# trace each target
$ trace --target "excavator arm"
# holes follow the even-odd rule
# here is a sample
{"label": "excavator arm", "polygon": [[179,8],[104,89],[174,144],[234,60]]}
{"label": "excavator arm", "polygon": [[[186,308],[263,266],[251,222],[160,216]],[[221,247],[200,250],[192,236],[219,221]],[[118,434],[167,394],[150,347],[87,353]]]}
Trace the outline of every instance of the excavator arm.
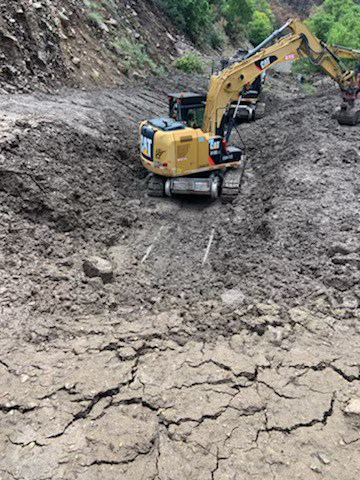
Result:
{"label": "excavator arm", "polygon": [[360,50],[353,49],[341,46],[334,45],[329,47],[330,49],[337,57],[345,59],[359,60],[360,58]]}
{"label": "excavator arm", "polygon": [[[304,57],[309,58],[314,65],[318,66],[329,76],[338,83],[343,92],[349,92],[356,87],[356,74],[352,71],[347,70],[337,56],[336,51],[347,58],[358,58],[360,52],[342,47],[330,47],[313,35],[301,21],[294,19],[288,21],[282,28],[278,30],[247,55],[245,59],[224,70],[218,75],[213,75],[210,82],[204,118],[203,130],[212,134],[223,134],[223,125],[226,111],[232,100],[238,97],[244,86],[251,83],[263,72],[275,64]],[[292,32],[286,36],[280,37],[287,28]],[[278,40],[274,44],[270,45],[274,40]]]}
{"label": "excavator arm", "polygon": [[[333,45],[329,46],[328,45],[329,50],[337,57],[343,59],[356,60],[360,60],[360,50],[353,49],[341,46]],[[298,52],[296,52],[288,58],[283,59],[283,62],[298,60],[301,58]]]}

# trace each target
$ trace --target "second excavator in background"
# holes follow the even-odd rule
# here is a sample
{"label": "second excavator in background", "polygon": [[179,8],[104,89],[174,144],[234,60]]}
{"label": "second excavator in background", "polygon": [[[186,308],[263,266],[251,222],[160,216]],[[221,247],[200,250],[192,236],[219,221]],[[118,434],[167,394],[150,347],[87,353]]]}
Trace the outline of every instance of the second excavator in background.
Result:
{"label": "second excavator in background", "polygon": [[[255,80],[252,84],[245,85],[241,93],[241,101],[237,110],[237,120],[239,123],[250,122],[265,117],[266,102],[263,90],[266,77],[266,73],[262,72]],[[327,46],[337,58],[344,60],[349,60],[360,61],[360,50],[353,49],[341,46]],[[250,51],[241,49],[236,52],[234,56],[230,58],[224,57],[220,60],[221,70],[238,63],[252,56],[257,48]],[[276,63],[293,62],[302,58],[301,50],[286,56]],[[334,113],[335,119],[340,111],[340,106]],[[348,123],[353,124],[354,119],[350,118]],[[233,107],[237,102],[235,101]]]}
{"label": "second excavator in background", "polygon": [[[245,163],[245,151],[243,147],[229,146],[230,136],[236,124],[237,113],[242,101],[242,93],[245,86],[250,84],[274,64],[290,60],[296,57],[308,57],[313,64],[318,66],[340,86],[343,102],[336,115],[340,124],[354,125],[360,122],[360,110],[356,108],[356,99],[360,92],[360,71],[348,70],[336,54],[336,49],[341,47],[329,47],[317,38],[298,20],[289,20],[286,24],[258,46],[244,59],[219,73],[211,77],[209,90],[207,95],[193,93],[191,92],[169,94],[169,116],[142,122],[140,127],[141,143],[141,162],[151,174],[149,185],[149,195],[158,197],[176,194],[189,194],[208,195],[215,200],[220,194],[224,202],[232,202],[238,195]],[[290,29],[290,34],[282,36],[286,29]]]}

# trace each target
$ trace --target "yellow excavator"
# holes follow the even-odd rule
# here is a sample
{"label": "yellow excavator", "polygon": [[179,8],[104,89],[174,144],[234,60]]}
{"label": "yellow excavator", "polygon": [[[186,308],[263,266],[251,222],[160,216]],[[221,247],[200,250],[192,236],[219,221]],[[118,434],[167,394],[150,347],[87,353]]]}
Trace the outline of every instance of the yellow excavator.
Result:
{"label": "yellow excavator", "polygon": [[[241,93],[241,101],[237,108],[237,123],[243,123],[250,122],[264,117],[266,105],[262,92],[266,77],[266,73],[264,71],[256,78],[252,84],[245,85]],[[352,60],[360,60],[360,50],[334,45],[336,46],[328,46],[338,58]],[[239,50],[231,59],[227,58],[221,60],[221,70],[252,56],[252,51]],[[295,52],[296,53],[288,55],[278,62],[276,63],[284,63],[301,59],[300,58],[299,53]],[[237,104],[237,100],[233,100],[233,108],[235,108]],[[338,108],[334,115],[336,117],[339,112]],[[350,123],[352,124],[353,119],[350,119]]]}
{"label": "yellow excavator", "polygon": [[[214,200],[221,194],[223,202],[231,202],[238,196],[245,162],[245,149],[227,145],[236,122],[237,108],[242,102],[241,93],[245,85],[253,83],[256,78],[274,64],[299,58],[306,57],[339,84],[343,98],[343,103],[337,114],[338,123],[354,125],[360,121],[360,110],[356,110],[355,101],[360,91],[360,70],[348,71],[336,54],[344,51],[344,47],[330,47],[315,37],[299,20],[291,19],[257,47],[242,61],[211,77],[208,95],[203,95],[190,92],[169,94],[169,116],[142,122],[140,126],[140,143],[142,164],[151,174],[148,185],[149,196],[157,197],[187,194],[209,195]],[[360,53],[350,49],[345,49],[349,59],[357,57]],[[290,34],[283,36],[283,31],[290,29]],[[234,108],[233,101],[238,102]]]}

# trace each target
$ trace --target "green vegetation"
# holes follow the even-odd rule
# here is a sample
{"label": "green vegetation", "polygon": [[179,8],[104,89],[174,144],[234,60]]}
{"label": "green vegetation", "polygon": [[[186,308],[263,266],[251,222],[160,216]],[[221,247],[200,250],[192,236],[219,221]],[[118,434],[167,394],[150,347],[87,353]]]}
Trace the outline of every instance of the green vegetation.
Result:
{"label": "green vegetation", "polygon": [[104,8],[105,8],[110,12],[113,17],[119,19],[119,15],[118,6],[117,6],[115,1],[113,0],[101,0],[101,2]]}
{"label": "green vegetation", "polygon": [[314,65],[307,59],[302,59],[294,62],[291,67],[291,70],[294,75],[301,74],[309,75],[313,73],[321,72],[322,70],[318,67]]}
{"label": "green vegetation", "polygon": [[86,8],[86,13],[88,21],[92,24],[105,30],[109,35],[108,41],[117,52],[119,56],[124,57],[124,66],[128,69],[143,69],[150,70],[154,73],[156,73],[156,65],[149,56],[144,45],[135,39],[131,40],[123,37],[119,37],[117,33],[109,30],[106,26],[106,22],[103,16],[104,13],[109,12],[116,18],[119,18],[118,9],[115,0],[101,0],[97,1],[91,0],[84,0],[84,4]]}
{"label": "green vegetation", "polygon": [[181,70],[187,73],[203,73],[204,68],[201,57],[199,55],[192,53],[188,53],[179,58],[174,62],[174,66],[180,70]]}
{"label": "green vegetation", "polygon": [[130,41],[125,38],[118,38],[112,42],[113,46],[115,47],[119,54],[125,57],[125,66],[133,68],[148,68],[155,72],[156,67],[155,63],[151,60],[146,51],[144,46],[140,43],[135,41]]}
{"label": "green vegetation", "polygon": [[227,0],[223,2],[223,10],[224,16],[227,20],[229,33],[236,37],[241,30],[248,35],[254,35],[250,39],[252,43],[257,44],[266,38],[273,31],[274,18],[271,9],[267,0]]}
{"label": "green vegetation", "polygon": [[236,0],[229,0],[222,2],[223,6],[222,6],[224,16],[228,22],[229,30],[235,32],[237,27],[238,29],[240,24],[245,24],[251,21],[253,17],[254,13],[254,4],[253,0],[242,0],[244,1]]}
{"label": "green vegetation", "polygon": [[87,12],[86,13],[89,23],[101,28],[104,24],[104,19],[101,10],[101,3],[95,1],[89,0],[84,0],[84,4],[86,8]]}
{"label": "green vegetation", "polygon": [[248,35],[253,43],[259,43],[271,33],[274,21],[271,9],[267,0],[154,0],[166,13],[174,24],[182,30],[197,44],[208,44],[215,48],[221,48],[225,40],[225,33],[229,34],[234,40],[235,38]]}
{"label": "green vegetation", "polygon": [[325,0],[323,4],[317,8],[313,16],[309,18],[308,25],[312,32],[326,42],[330,44],[336,44],[356,48],[360,48],[360,3],[353,0]]}
{"label": "green vegetation", "polygon": [[[360,5],[352,0],[325,0],[323,4],[315,10],[315,12],[306,23],[312,32],[319,38],[329,44],[346,46],[354,48],[360,48]],[[322,71],[321,69],[311,64],[309,60],[305,59],[294,62],[292,69],[293,74],[309,74]],[[350,69],[355,67],[358,62],[349,60],[343,60],[343,63],[347,65]]]}
{"label": "green vegetation", "polygon": [[308,82],[302,83],[300,88],[302,93],[306,95],[313,95],[316,91],[316,90],[315,86]]}
{"label": "green vegetation", "polygon": [[87,17],[90,23],[91,23],[97,26],[100,26],[104,24],[104,20],[101,14],[98,12],[94,10],[95,11],[90,11],[87,13]]}
{"label": "green vegetation", "polygon": [[200,43],[204,41],[207,35],[207,31],[213,19],[211,6],[208,0],[154,0],[167,14],[175,25],[185,32],[193,41],[200,41]]}
{"label": "green vegetation", "polygon": [[250,22],[248,34],[249,35],[249,39],[254,45],[258,45],[260,43],[266,38],[273,32],[273,25],[269,17],[263,12],[259,11],[255,11],[252,21]]}
{"label": "green vegetation", "polygon": [[226,35],[224,29],[221,24],[218,23],[214,25],[213,26],[208,34],[208,41],[207,43],[213,48],[219,50],[224,46],[226,39]]}

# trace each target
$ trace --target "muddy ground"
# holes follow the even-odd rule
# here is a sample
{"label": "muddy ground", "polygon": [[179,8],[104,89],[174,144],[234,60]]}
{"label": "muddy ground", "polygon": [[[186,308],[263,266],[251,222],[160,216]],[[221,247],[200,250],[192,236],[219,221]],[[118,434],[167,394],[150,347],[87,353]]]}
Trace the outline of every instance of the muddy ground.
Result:
{"label": "muddy ground", "polygon": [[[0,96],[0,223],[1,227],[0,432],[0,480],[98,480],[193,480],[302,479],[353,480],[360,475],[360,318],[359,127],[339,127],[330,116],[339,99],[329,91],[305,98],[273,78],[267,118],[240,128],[250,158],[240,198],[232,207],[199,199],[149,199],[146,194],[146,176],[137,158],[137,121],[164,113],[168,89],[200,89],[204,81],[178,78],[176,82],[158,79],[114,90],[38,95]],[[83,261],[95,255],[113,262],[114,278],[108,283],[84,276]],[[207,265],[201,265],[213,227],[216,232]]]}

